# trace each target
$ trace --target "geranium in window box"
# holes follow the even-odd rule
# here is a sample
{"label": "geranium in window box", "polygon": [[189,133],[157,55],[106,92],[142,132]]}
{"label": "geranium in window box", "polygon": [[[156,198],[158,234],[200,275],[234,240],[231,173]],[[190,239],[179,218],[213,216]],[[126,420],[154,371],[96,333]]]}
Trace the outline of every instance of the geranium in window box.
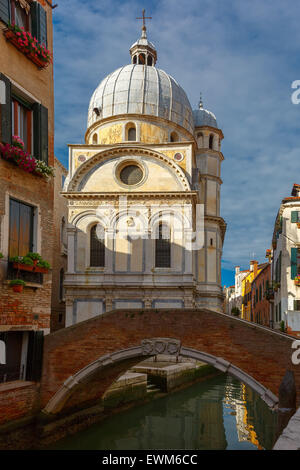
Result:
{"label": "geranium in window box", "polygon": [[8,144],[4,144],[0,143],[0,156],[4,159],[13,163],[28,173],[47,178],[54,175],[54,169],[43,162],[37,159],[24,150],[24,143],[19,136],[14,135],[12,138],[12,145]]}
{"label": "geranium in window box", "polygon": [[30,32],[21,27],[21,28],[15,24],[9,24],[7,29],[3,31],[6,39],[10,42],[33,62],[37,67],[42,68],[46,67],[50,63],[52,62],[52,56],[50,52],[44,44],[40,44],[36,38],[32,36]]}
{"label": "geranium in window box", "polygon": [[14,293],[15,292],[21,293],[23,291],[23,287],[27,285],[26,284],[23,280],[17,279],[9,281],[9,285],[13,288]]}

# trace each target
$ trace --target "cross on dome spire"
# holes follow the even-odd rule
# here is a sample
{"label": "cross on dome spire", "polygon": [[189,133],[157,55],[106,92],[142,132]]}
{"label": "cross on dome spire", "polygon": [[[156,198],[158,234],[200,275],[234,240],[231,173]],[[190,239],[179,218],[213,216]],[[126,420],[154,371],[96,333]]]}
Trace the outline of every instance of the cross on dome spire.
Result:
{"label": "cross on dome spire", "polygon": [[145,9],[142,9],[142,17],[137,17],[138,20],[142,20],[142,34],[140,38],[131,46],[130,51],[132,62],[132,64],[141,65],[154,66],[156,62],[157,58],[157,53],[154,45],[147,39],[146,30],[146,19],[152,19],[152,17],[145,17]]}
{"label": "cross on dome spire", "polygon": [[200,92],[200,98],[199,105],[199,109],[203,109],[202,93],[203,92]]}
{"label": "cross on dome spire", "polygon": [[146,24],[145,20],[148,19],[152,19],[152,17],[146,17],[145,14],[145,9],[143,9],[142,12],[142,17],[136,17],[136,19],[141,19],[143,20],[142,33],[142,38],[146,38]]}

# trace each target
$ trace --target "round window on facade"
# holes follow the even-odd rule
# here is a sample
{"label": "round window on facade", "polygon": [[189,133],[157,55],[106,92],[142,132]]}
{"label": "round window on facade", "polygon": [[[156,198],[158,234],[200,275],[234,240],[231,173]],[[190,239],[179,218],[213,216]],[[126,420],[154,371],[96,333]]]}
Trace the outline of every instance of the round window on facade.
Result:
{"label": "round window on facade", "polygon": [[122,183],[126,185],[135,185],[141,182],[143,178],[143,172],[141,168],[137,165],[131,164],[122,168],[120,172],[119,177]]}

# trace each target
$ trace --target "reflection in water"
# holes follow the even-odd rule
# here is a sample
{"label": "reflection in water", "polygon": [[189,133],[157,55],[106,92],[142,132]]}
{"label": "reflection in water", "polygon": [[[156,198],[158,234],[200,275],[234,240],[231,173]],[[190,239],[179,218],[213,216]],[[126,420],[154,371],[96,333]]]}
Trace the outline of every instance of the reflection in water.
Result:
{"label": "reflection in water", "polygon": [[225,374],[222,374],[165,397],[112,416],[89,428],[65,439],[53,445],[51,449],[82,449],[109,450],[163,449],[271,449],[274,443],[276,426],[276,416],[260,398],[256,393],[239,381]]}

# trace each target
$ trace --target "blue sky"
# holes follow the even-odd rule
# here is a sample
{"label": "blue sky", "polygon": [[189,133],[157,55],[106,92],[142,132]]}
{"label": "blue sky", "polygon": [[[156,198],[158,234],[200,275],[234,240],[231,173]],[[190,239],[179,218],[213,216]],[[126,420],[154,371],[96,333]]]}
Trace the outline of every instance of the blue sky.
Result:
{"label": "blue sky", "polygon": [[158,53],[157,67],[165,70],[176,79],[186,92],[193,108],[197,107],[200,90],[203,95],[204,106],[215,113],[218,123],[224,134],[222,149],[225,159],[222,166],[221,212],[228,225],[224,244],[222,268],[223,284],[233,284],[233,268],[236,264],[246,269],[251,258],[264,262],[265,249],[270,246],[274,220],[282,198],[290,195],[293,183],[300,183],[300,106],[291,103],[291,82],[300,79],[299,51],[300,47],[300,3],[289,0],[191,0],[182,3],[175,0],[148,1],[84,0],[62,0],[53,12],[54,24],[55,109],[56,117],[55,151],[58,158],[67,166],[67,143],[83,143],[89,100],[95,88],[106,75],[123,65],[130,63],[129,47],[139,37],[141,24],[135,18],[141,15],[142,8],[146,8],[146,15],[154,18],[148,22],[148,37],[156,46]]}

